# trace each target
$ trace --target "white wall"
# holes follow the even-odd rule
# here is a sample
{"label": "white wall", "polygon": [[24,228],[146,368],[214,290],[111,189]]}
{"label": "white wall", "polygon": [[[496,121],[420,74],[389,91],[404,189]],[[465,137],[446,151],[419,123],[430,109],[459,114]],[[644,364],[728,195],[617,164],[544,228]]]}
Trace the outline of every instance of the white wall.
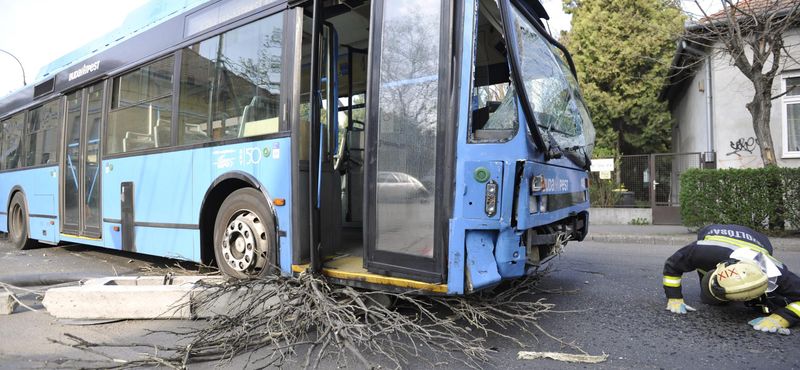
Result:
{"label": "white wall", "polygon": [[[729,56],[723,55],[714,59],[714,90],[716,97],[714,105],[716,132],[718,168],[755,168],[763,166],[759,144],[755,138],[755,133],[752,122],[752,117],[745,105],[752,100],[754,92],[750,81],[733,65]],[[770,126],[775,153],[779,165],[783,167],[800,167],[800,159],[783,158],[782,117],[783,116],[781,99],[774,99],[772,108]],[[785,45],[795,45],[800,39],[796,31],[791,35],[785,39]],[[773,96],[781,93],[781,81],[780,77],[773,82]],[[752,149],[752,154],[746,150],[735,151],[736,143],[743,143],[745,148]],[[793,53],[800,58],[800,49],[792,48]],[[781,70],[794,69],[794,65],[787,65]],[[749,142],[754,145],[748,147]]]}
{"label": "white wall", "polygon": [[591,231],[591,225],[626,225],[631,223],[634,219],[645,220],[648,224],[652,224],[652,208],[589,208],[589,217],[590,233]]}
{"label": "white wall", "polygon": [[[732,64],[731,58],[727,55],[719,55],[712,59],[713,129],[718,168],[756,168],[764,166],[752,123],[752,118],[745,105],[753,99],[752,83]],[[673,105],[672,112],[678,132],[673,132],[673,149],[682,152],[706,152],[705,96],[698,88],[698,82],[705,79],[705,69],[699,68],[696,74],[687,84],[684,91],[678,94],[680,100]],[[800,158],[783,157],[783,103],[779,97],[773,101],[770,125],[774,148],[778,164],[783,167],[800,167]],[[796,29],[792,34],[786,37],[785,43],[796,59],[800,60],[800,29]],[[782,86],[780,75],[773,84],[773,96],[780,94]],[[790,61],[781,71],[800,70],[800,66]]]}
{"label": "white wall", "polygon": [[710,150],[707,146],[706,113],[706,100],[704,92],[699,91],[698,84],[705,81],[705,69],[699,68],[694,76],[690,77],[683,89],[677,94],[681,100],[672,108],[672,116],[676,123],[673,127],[673,133],[672,152],[705,152]]}

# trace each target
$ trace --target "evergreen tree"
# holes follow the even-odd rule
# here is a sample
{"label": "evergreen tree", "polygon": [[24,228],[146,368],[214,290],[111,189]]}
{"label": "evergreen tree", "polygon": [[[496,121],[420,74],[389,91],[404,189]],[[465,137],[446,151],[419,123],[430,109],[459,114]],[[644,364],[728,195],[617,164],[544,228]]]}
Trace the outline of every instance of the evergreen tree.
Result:
{"label": "evergreen tree", "polygon": [[672,119],[666,103],[658,103],[657,98],[675,51],[674,35],[681,33],[684,19],[678,0],[563,0],[565,12],[572,14],[571,29],[564,39],[574,59],[582,91],[589,107],[597,133],[596,147],[620,154],[642,154],[668,151],[670,146]]}

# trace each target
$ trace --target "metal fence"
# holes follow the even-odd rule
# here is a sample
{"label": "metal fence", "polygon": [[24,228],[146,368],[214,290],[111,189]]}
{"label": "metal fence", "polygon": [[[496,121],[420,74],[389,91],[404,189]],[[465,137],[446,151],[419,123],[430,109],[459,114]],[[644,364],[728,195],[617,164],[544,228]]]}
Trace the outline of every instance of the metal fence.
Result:
{"label": "metal fence", "polygon": [[679,202],[680,182],[680,174],[690,168],[699,168],[701,163],[699,153],[671,153],[667,154],[639,155],[627,155],[614,158],[614,170],[609,173],[590,172],[593,193],[592,206],[597,207],[630,208],[649,208],[654,206],[677,206]]}
{"label": "metal fence", "polygon": [[614,171],[610,171],[610,179],[601,179],[601,172],[591,172],[590,177],[593,188],[611,195],[611,201],[606,197],[602,202],[606,204],[600,204],[596,201],[603,198],[596,193],[591,206],[604,207],[650,207],[650,155],[628,155],[614,158]]}
{"label": "metal fence", "polygon": [[676,154],[654,154],[653,163],[654,172],[655,206],[679,206],[680,180],[680,174],[692,168],[700,168],[700,157],[699,153],[680,153]]}

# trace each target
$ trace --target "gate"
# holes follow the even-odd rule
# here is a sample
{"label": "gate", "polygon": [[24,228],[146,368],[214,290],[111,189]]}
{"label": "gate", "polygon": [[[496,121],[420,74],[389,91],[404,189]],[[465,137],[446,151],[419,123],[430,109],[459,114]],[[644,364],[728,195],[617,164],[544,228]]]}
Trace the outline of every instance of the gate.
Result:
{"label": "gate", "polygon": [[681,225],[679,196],[680,190],[680,174],[692,168],[700,168],[701,162],[701,153],[670,153],[668,154],[653,154],[650,158],[650,172],[654,175],[650,181],[652,190],[650,196],[654,225]]}

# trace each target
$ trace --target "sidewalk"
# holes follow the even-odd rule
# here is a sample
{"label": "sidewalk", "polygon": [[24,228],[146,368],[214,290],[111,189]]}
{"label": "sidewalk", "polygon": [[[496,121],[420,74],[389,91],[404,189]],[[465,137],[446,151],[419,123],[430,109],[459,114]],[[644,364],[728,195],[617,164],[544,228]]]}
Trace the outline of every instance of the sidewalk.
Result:
{"label": "sidewalk", "polygon": [[[697,239],[696,233],[690,232],[688,228],[682,226],[664,225],[595,225],[589,224],[589,235],[583,240],[604,243],[629,244],[652,244],[685,245],[689,244]],[[775,250],[786,251],[800,252],[800,238],[769,238]]]}

